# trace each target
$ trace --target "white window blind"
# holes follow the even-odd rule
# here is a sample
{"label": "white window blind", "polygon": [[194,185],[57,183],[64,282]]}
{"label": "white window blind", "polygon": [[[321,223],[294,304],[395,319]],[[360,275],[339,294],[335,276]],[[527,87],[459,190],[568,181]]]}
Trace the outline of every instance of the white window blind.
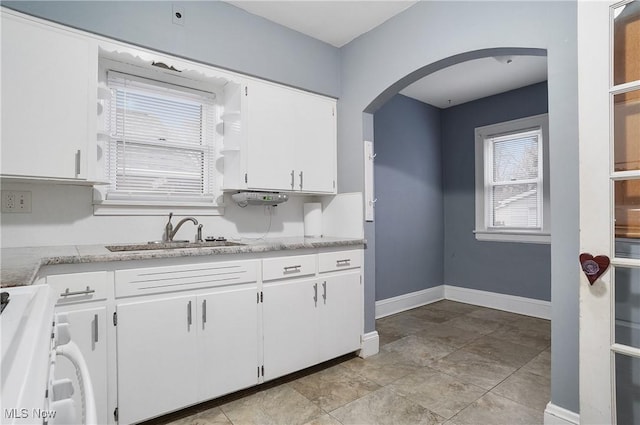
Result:
{"label": "white window blind", "polygon": [[106,153],[105,170],[111,184],[106,199],[122,200],[200,203],[213,201],[215,184],[214,177],[215,94],[109,71],[108,76],[108,85],[111,91],[107,121],[110,136]]}
{"label": "white window blind", "polygon": [[487,228],[518,229],[534,230],[542,228],[543,191],[542,146],[542,133],[540,129],[493,137],[485,139],[485,187],[487,214]]}

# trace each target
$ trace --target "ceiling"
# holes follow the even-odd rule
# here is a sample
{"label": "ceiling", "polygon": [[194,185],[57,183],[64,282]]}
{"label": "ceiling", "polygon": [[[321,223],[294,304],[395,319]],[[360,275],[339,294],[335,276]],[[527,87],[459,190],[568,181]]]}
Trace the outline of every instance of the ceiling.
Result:
{"label": "ceiling", "polygon": [[[303,0],[273,1],[269,0],[255,1],[234,0],[225,2],[251,13],[337,47],[341,47],[417,3],[417,1],[393,0],[366,0],[362,1],[340,0]],[[547,80],[547,57],[535,56],[516,56],[511,57],[486,58],[469,61],[449,67],[429,75],[403,89],[400,93],[407,96],[440,108],[445,108]]]}
{"label": "ceiling", "polygon": [[418,1],[392,0],[362,1],[340,0],[319,1],[315,0],[262,1],[232,0],[226,2],[253,14],[302,33],[337,47],[341,47],[361,35],[367,32],[416,3]]}

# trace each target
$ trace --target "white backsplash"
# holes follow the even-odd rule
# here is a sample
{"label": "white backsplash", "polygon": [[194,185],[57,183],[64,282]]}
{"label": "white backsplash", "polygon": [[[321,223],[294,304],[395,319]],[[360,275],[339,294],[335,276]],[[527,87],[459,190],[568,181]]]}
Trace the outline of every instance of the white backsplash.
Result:
{"label": "white backsplash", "polygon": [[[13,247],[121,243],[133,243],[161,239],[167,218],[162,216],[93,216],[92,195],[92,187],[70,186],[41,183],[3,183],[2,190],[27,190],[32,192],[32,212],[27,214],[4,213],[0,216],[1,222],[1,244],[3,248]],[[203,236],[223,236],[229,239],[241,237],[258,238],[263,236],[269,228],[269,217],[262,206],[249,206],[242,209],[226,198],[225,216],[195,216],[203,226]],[[319,198],[304,196],[291,196],[289,201],[276,207],[267,237],[302,236],[304,232],[303,221],[303,203]],[[179,239],[193,239],[196,233],[196,227],[186,222],[175,237]],[[174,225],[180,217],[174,217]]]}

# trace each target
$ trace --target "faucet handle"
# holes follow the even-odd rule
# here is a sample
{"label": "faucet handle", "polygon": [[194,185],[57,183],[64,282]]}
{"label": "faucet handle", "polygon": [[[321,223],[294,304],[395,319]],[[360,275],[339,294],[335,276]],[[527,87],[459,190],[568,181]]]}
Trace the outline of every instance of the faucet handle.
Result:
{"label": "faucet handle", "polygon": [[203,224],[199,224],[197,230],[196,242],[203,242],[202,233]]}
{"label": "faucet handle", "polygon": [[171,222],[171,220],[173,215],[172,211],[171,213],[170,211],[168,220],[165,226],[165,234],[163,240],[166,242],[171,241],[173,236],[172,234],[173,232],[173,226]]}

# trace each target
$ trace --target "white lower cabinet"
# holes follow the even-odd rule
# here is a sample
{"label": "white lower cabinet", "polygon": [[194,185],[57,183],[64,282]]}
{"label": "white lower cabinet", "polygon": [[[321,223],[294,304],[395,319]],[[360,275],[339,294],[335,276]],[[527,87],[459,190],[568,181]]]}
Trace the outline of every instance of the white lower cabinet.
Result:
{"label": "white lower cabinet", "polygon": [[171,294],[166,298],[118,303],[116,309],[117,314],[118,408],[118,418],[120,423],[127,424],[136,422],[163,414],[197,402],[197,335],[195,319],[195,296],[178,296]]}
{"label": "white lower cabinet", "polygon": [[263,291],[264,296],[263,300],[264,364],[264,380],[270,380],[310,366],[316,363],[316,357],[319,344],[316,330],[317,324],[317,311],[316,304],[318,280],[314,278],[277,281],[264,284]]}
{"label": "white lower cabinet", "polygon": [[[107,284],[107,272],[88,272],[47,276],[47,282],[57,294],[55,313],[58,317],[58,322],[67,321],[71,339],[79,348],[86,362],[89,371],[96,403],[97,423],[105,424],[110,422],[109,407],[107,402],[108,386],[108,369],[107,355],[108,351],[107,332],[107,308],[105,302],[106,297],[103,291]],[[71,379],[75,390],[73,396],[76,417],[80,422],[82,415],[82,402],[79,382],[76,373],[76,368],[70,360],[62,356],[57,356],[56,362],[55,375],[57,379],[64,378]]]}
{"label": "white lower cabinet", "polygon": [[359,350],[362,331],[362,290],[359,269],[344,272],[322,275],[306,279],[282,280],[265,283],[263,288],[264,380],[270,380],[354,351]]}
{"label": "white lower cabinet", "polygon": [[258,309],[256,284],[240,287],[223,288],[211,293],[197,297],[200,318],[198,343],[199,387],[200,400],[208,400],[244,388],[257,384],[259,355],[258,348]]}
{"label": "white lower cabinet", "polygon": [[360,283],[360,269],[322,278],[319,287],[321,291],[318,328],[318,338],[320,345],[318,352],[318,362],[325,361],[359,349],[361,344],[362,326],[362,289]]}
{"label": "white lower cabinet", "polygon": [[[90,370],[97,402],[99,423],[129,424],[143,421],[270,380],[360,349],[362,329],[362,285],[361,276],[362,250],[355,249],[297,255],[151,267],[142,262],[118,270],[47,275],[47,281],[59,295],[55,312],[65,313],[73,338],[85,356]],[[76,376],[72,366],[61,361],[61,374]]]}
{"label": "white lower cabinet", "polygon": [[209,292],[195,295],[169,295],[142,301],[121,302],[117,304],[118,410],[120,423],[131,423],[150,418],[257,384],[258,354],[257,288],[255,283],[248,285],[238,285],[226,288],[213,289]]}

